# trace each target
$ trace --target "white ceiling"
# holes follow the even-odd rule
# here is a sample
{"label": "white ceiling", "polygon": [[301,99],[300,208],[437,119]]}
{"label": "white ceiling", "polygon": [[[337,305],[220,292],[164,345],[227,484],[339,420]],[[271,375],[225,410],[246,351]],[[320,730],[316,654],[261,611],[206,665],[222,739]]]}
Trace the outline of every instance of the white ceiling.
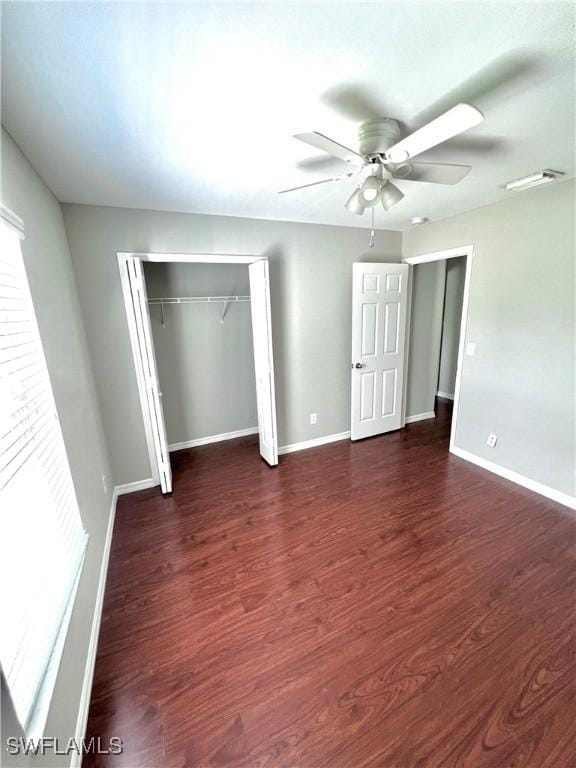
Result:
{"label": "white ceiling", "polygon": [[404,2],[362,3],[210,3],[2,2],[2,122],[61,201],[369,227],[368,215],[359,218],[342,207],[353,182],[341,182],[279,196],[276,190],[338,174],[343,165],[291,138],[295,132],[317,130],[354,147],[359,119],[376,115],[398,118],[411,130],[461,100],[469,101],[485,113],[485,123],[418,159],[472,164],[472,173],[456,187],[399,182],[407,197],[388,213],[377,211],[377,227],[404,230],[414,214],[436,220],[512,195],[499,189],[501,183],[546,167],[574,174],[574,4],[555,2]]}

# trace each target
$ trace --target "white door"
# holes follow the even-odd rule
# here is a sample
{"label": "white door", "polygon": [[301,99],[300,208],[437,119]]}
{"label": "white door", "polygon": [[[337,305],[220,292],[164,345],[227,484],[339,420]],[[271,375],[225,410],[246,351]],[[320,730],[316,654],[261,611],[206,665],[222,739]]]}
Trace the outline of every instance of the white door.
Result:
{"label": "white door", "polygon": [[136,363],[140,368],[145,389],[151,429],[161,488],[163,493],[170,493],[172,489],[172,477],[166,432],[162,404],[162,394],[160,390],[149,315],[147,296],[142,264],[139,258],[129,258],[126,263],[130,295],[133,312],[134,327],[138,343],[134,352],[137,357]]}
{"label": "white door", "polygon": [[265,259],[249,264],[250,294],[254,352],[260,451],[261,456],[272,466],[278,465],[278,453],[272,339],[268,261]]}
{"label": "white door", "polygon": [[352,380],[351,439],[357,440],[403,427],[402,402],[404,382],[404,354],[407,308],[408,264],[354,263],[353,268],[352,353]]}

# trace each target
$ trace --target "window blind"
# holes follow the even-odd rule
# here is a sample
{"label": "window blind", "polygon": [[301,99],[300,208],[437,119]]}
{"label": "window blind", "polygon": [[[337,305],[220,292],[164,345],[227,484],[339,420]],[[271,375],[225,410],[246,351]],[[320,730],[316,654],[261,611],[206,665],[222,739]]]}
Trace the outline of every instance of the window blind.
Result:
{"label": "window blind", "polygon": [[18,719],[25,731],[30,722],[34,708],[82,563],[87,541],[82,524],[22,257],[19,233],[4,215],[0,219],[0,570],[1,600],[0,661]]}

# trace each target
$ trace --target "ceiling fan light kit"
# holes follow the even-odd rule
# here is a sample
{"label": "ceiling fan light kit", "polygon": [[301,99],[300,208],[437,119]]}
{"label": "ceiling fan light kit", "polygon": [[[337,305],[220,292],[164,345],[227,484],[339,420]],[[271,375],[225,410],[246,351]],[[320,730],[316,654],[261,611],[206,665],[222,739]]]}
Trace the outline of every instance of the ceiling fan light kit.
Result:
{"label": "ceiling fan light kit", "polygon": [[381,181],[374,175],[369,175],[365,180],[359,190],[359,198],[361,203],[364,208],[377,206],[380,195]]}
{"label": "ceiling fan light kit", "polygon": [[355,189],[351,196],[350,196],[345,204],[345,206],[349,211],[358,215],[363,215],[365,209],[361,202],[359,189]]}
{"label": "ceiling fan light kit", "polygon": [[394,205],[402,200],[405,196],[400,189],[391,182],[388,182],[382,187],[380,195],[382,205],[385,211],[387,211]]}
{"label": "ceiling fan light kit", "polygon": [[358,151],[345,146],[318,132],[296,134],[295,138],[354,166],[356,170],[342,176],[318,181],[282,191],[287,192],[358,176],[363,179],[345,203],[346,210],[358,215],[363,215],[366,209],[372,209],[372,215],[379,201],[386,212],[406,196],[391,180],[445,184],[456,184],[468,174],[470,167],[452,164],[412,162],[412,158],[479,124],[484,118],[481,112],[471,105],[460,103],[402,140],[400,124],[392,118],[382,118],[365,121],[358,127]]}

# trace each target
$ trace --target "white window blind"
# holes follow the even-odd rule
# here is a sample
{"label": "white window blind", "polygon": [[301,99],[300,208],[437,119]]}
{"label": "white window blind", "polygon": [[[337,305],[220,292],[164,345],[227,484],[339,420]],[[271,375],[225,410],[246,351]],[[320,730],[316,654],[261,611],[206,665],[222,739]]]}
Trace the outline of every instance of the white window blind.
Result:
{"label": "white window blind", "polygon": [[0,659],[18,719],[25,731],[30,723],[56,641],[59,637],[84,556],[87,539],[81,520],[21,253],[19,234],[2,213],[0,220],[0,590]]}

